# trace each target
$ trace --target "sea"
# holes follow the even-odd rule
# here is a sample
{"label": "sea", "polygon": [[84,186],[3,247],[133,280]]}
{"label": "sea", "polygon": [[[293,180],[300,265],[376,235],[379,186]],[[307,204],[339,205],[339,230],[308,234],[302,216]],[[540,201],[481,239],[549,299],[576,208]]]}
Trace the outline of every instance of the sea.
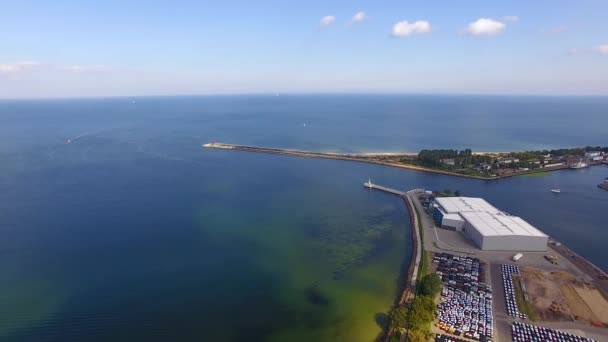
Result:
{"label": "sea", "polygon": [[[0,100],[0,341],[371,341],[377,337],[398,294],[411,259],[412,241],[407,209],[400,198],[362,188],[365,180],[400,189],[459,190],[464,196],[480,196],[507,212],[520,216],[604,269],[608,269],[607,226],[608,192],[595,187],[608,176],[607,166],[490,181],[472,180],[353,162],[302,158],[202,148],[209,141],[327,152],[414,152],[427,148],[470,148],[476,151],[518,151],[608,144],[608,97],[433,96],[429,95],[250,95],[242,96],[142,97],[84,99]],[[560,187],[560,195],[549,191]]]}

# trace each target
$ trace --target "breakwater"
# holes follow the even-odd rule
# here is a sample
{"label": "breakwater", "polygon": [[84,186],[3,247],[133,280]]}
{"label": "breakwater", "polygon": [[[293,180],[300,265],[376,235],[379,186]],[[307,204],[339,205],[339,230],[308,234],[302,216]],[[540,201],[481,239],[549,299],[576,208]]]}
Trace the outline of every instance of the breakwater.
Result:
{"label": "breakwater", "polygon": [[[519,170],[494,176],[490,176],[474,175],[432,168],[405,162],[400,162],[401,159],[415,159],[418,153],[348,153],[316,152],[299,150],[274,148],[231,144],[214,142],[201,145],[206,148],[222,149],[249,152],[286,155],[300,157],[330,159],[369,163],[398,168],[445,175],[470,179],[487,180],[493,180],[540,173],[568,169],[570,165],[559,165],[529,170]],[[589,164],[591,166],[602,165],[602,162]]]}
{"label": "breakwater", "polygon": [[298,157],[317,158],[330,159],[360,162],[375,164],[417,171],[433,173],[471,179],[488,180],[499,179],[505,177],[485,177],[472,175],[468,175],[454,172],[429,168],[411,164],[384,161],[383,159],[390,155],[392,158],[403,157],[414,157],[416,153],[387,154],[385,153],[372,154],[364,153],[344,153],[316,152],[286,149],[250,146],[220,143],[215,142],[202,145],[203,147],[210,148],[231,150],[260,153],[285,155]]}

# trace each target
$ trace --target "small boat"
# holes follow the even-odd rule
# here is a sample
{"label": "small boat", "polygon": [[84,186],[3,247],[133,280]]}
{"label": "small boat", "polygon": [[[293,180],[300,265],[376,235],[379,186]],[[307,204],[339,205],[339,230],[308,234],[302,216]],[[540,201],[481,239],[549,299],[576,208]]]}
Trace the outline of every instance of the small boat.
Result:
{"label": "small boat", "polygon": [[589,166],[590,165],[586,163],[581,160],[578,160],[580,161],[570,166],[571,169],[580,169],[585,168]]}
{"label": "small boat", "polygon": [[557,189],[551,189],[550,191],[553,193],[561,193],[561,190],[556,188]]}

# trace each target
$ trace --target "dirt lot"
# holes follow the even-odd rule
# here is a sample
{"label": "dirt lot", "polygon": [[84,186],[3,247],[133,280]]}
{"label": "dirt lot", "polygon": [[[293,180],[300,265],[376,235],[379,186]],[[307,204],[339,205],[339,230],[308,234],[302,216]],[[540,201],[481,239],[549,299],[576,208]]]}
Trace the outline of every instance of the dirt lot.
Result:
{"label": "dirt lot", "polygon": [[[523,276],[529,297],[532,302],[540,320],[569,320],[573,318],[577,320],[592,321],[600,321],[604,323],[608,323],[608,302],[596,288],[577,279],[569,273],[562,271],[548,271],[531,268],[523,268]],[[550,310],[552,306],[558,310],[555,311]]]}

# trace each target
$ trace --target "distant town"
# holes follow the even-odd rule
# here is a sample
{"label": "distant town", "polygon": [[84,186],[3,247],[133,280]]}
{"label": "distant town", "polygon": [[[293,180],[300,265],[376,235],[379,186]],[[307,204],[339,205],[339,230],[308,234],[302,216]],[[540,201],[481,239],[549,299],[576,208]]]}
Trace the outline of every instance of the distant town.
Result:
{"label": "distant town", "polygon": [[483,153],[476,153],[469,149],[461,150],[423,150],[415,157],[404,157],[400,161],[404,163],[408,163],[460,173],[467,175],[479,175],[490,178],[510,176],[519,174],[567,168],[583,168],[608,162],[608,147],[594,147],[589,146],[582,148],[530,151],[520,152],[496,153],[487,152]]}

